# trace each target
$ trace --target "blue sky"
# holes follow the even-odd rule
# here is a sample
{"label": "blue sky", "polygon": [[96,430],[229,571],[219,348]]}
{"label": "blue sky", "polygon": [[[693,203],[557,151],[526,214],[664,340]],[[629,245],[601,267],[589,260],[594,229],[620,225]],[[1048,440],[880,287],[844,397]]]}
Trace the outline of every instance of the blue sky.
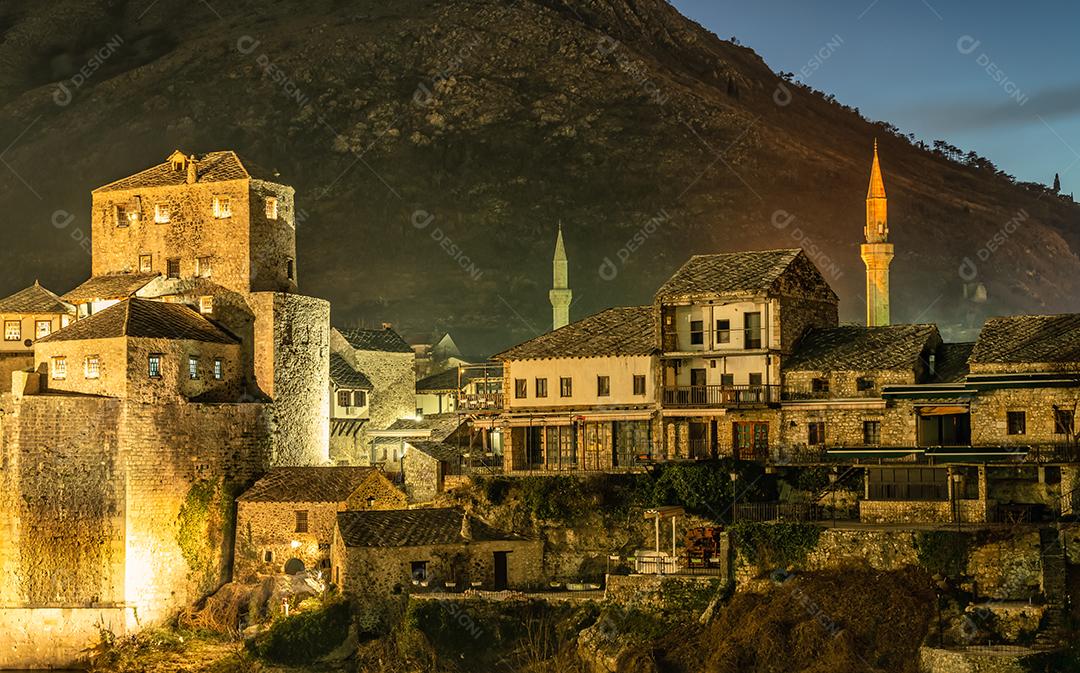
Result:
{"label": "blue sky", "polygon": [[734,36],[761,55],[774,71],[794,71],[798,79],[859,109],[870,119],[889,121],[927,141],[942,138],[964,149],[978,152],[1018,179],[1050,183],[1055,172],[1061,174],[1062,190],[1080,195],[1080,3],[1075,0],[1008,2],[1004,0],[721,0],[671,0],[680,11],[725,39]]}

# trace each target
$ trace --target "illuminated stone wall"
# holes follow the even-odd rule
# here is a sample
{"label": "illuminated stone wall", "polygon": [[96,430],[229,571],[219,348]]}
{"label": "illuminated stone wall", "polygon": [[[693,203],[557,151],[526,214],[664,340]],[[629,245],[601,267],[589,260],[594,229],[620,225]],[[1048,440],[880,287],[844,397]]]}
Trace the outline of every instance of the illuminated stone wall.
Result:
{"label": "illuminated stone wall", "polygon": [[[1055,433],[1054,412],[1055,407],[1075,412],[1076,423],[1080,423],[1080,389],[1075,388],[1027,388],[1003,389],[981,392],[971,407],[971,419],[972,441],[974,445],[992,446],[1009,445],[1028,445],[1041,446],[1067,443],[1070,439],[1068,435]],[[1025,432],[1021,434],[1008,434],[1007,415],[1009,411],[1025,411]],[[1080,429],[1080,424],[1074,427]]]}

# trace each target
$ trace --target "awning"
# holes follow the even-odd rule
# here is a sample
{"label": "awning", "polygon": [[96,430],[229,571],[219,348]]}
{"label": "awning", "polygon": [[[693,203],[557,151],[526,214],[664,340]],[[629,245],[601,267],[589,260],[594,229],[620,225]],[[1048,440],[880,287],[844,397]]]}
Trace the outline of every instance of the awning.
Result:
{"label": "awning", "polygon": [[956,405],[954,406],[921,406],[916,408],[919,416],[938,416],[962,414],[970,413],[970,407],[963,405]]}

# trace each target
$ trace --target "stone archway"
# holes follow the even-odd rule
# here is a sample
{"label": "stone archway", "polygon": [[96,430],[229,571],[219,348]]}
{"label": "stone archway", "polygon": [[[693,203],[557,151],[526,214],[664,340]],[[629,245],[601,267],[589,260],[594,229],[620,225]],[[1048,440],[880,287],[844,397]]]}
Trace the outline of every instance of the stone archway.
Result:
{"label": "stone archway", "polygon": [[299,558],[290,558],[284,565],[284,572],[289,575],[295,575],[306,570],[305,564]]}

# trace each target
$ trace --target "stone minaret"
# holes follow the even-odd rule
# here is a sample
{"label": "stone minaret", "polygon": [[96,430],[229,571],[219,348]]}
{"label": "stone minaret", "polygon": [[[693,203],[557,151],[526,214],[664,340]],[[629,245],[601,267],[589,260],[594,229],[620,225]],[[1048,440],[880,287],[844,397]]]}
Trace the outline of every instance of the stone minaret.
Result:
{"label": "stone minaret", "polygon": [[572,298],[572,292],[568,286],[568,264],[564,246],[560,221],[553,262],[553,286],[549,293],[549,297],[553,312],[553,331],[569,324],[569,309]]}
{"label": "stone minaret", "polygon": [[869,187],[866,200],[866,223],[864,232],[866,242],[861,247],[861,257],[866,266],[866,305],[868,326],[886,326],[890,324],[889,265],[894,256],[894,247],[888,240],[887,203],[883,180],[878,158],[877,143],[875,139],[873,160]]}

